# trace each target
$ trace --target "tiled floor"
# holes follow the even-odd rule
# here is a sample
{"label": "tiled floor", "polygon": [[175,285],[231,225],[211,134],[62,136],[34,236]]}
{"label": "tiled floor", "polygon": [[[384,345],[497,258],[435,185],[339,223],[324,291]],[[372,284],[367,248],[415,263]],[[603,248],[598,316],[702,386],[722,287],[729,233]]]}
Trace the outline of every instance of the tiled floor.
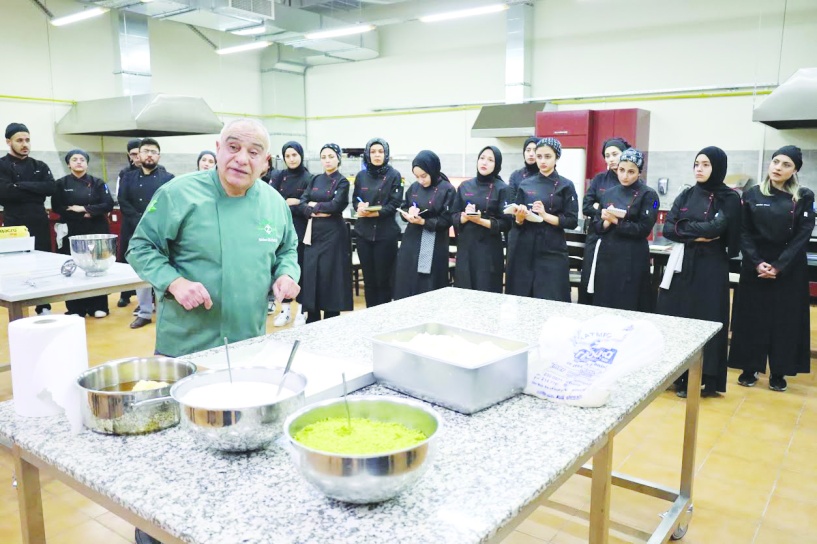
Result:
{"label": "tiled floor", "polygon": [[[728,393],[722,398],[702,400],[694,491],[695,512],[689,530],[682,542],[689,544],[786,544],[817,543],[817,385],[817,373],[790,379],[787,393],[770,392],[765,376],[753,389],[736,385],[737,373],[730,371]],[[614,440],[614,469],[668,485],[679,482],[684,402],[668,392],[662,395]],[[119,544],[133,541],[133,527],[59,482],[45,476],[43,486],[46,532],[49,544]],[[506,539],[504,544],[570,544],[588,541],[588,524],[575,510],[586,512],[589,506],[589,479],[575,475],[550,498],[556,506],[541,506]],[[134,331],[128,328],[134,303],[127,309],[117,309],[111,296],[112,316],[102,320],[86,319],[91,364],[126,355],[148,355],[153,351],[154,325]],[[660,522],[659,515],[669,503],[617,488],[612,491],[612,543],[641,542]],[[11,486],[11,457],[0,450],[0,544],[14,544],[21,542],[15,490]],[[7,314],[0,311],[0,362],[9,361],[6,334]],[[0,401],[11,398],[10,373],[0,373]],[[817,312],[812,311],[812,326],[817,328]],[[356,307],[363,306],[362,297],[356,297]],[[55,311],[64,311],[63,304],[56,304]],[[268,320],[268,330],[273,331],[272,318]]]}

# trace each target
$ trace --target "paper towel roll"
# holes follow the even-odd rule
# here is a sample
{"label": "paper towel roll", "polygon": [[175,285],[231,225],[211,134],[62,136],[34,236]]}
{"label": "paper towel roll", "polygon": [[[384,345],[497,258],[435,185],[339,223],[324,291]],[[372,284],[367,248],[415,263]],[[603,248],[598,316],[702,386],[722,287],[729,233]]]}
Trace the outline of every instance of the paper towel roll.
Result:
{"label": "paper towel roll", "polygon": [[74,315],[50,315],[22,319],[11,322],[8,328],[8,337],[10,352],[13,396],[15,410],[20,416],[37,417],[56,415],[64,410],[75,433],[81,429],[80,392],[76,385],[77,376],[88,368],[88,359],[84,318]]}

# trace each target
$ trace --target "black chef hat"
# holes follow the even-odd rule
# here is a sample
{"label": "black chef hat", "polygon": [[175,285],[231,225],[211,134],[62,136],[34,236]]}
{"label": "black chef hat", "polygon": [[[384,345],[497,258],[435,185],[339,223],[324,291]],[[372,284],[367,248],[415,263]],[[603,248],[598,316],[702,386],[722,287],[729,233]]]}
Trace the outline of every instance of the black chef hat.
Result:
{"label": "black chef hat", "polygon": [[538,143],[538,142],[540,138],[535,136],[531,136],[527,138],[526,138],[523,144],[523,149],[522,147],[523,152],[526,151],[527,147],[532,143],[534,144]]}
{"label": "black chef hat", "polygon": [[198,168],[199,163],[202,157],[206,155],[208,155],[212,156],[214,161],[216,161],[216,155],[213,151],[207,150],[202,150],[198,156],[196,163],[196,167]]}
{"label": "black chef hat", "polygon": [[78,154],[84,156],[87,162],[89,162],[89,154],[82,149],[76,148],[71,150],[66,154],[64,159],[66,164],[69,164],[70,160],[74,155]]}
{"label": "black chef hat", "polygon": [[10,139],[14,135],[20,132],[24,132],[29,133],[29,129],[24,124],[20,123],[11,123],[6,127],[5,134],[5,138]]}
{"label": "black chef hat", "polygon": [[803,163],[802,152],[800,148],[796,146],[792,145],[788,145],[782,147],[773,153],[772,158],[776,157],[778,155],[783,155],[789,157],[793,162],[796,170],[799,171],[802,167]]}
{"label": "black chef hat", "polygon": [[339,166],[341,163],[341,156],[342,150],[340,146],[336,144],[332,143],[325,143],[321,148],[319,153],[328,148],[334,151],[337,156]]}
{"label": "black chef hat", "polygon": [[607,148],[612,146],[618,148],[622,153],[631,147],[629,143],[623,138],[619,137],[613,137],[604,141],[602,145],[601,152],[603,158],[604,154]]}
{"label": "black chef hat", "polygon": [[127,146],[127,152],[129,152],[134,149],[139,149],[141,143],[141,139],[132,139],[128,141]]}

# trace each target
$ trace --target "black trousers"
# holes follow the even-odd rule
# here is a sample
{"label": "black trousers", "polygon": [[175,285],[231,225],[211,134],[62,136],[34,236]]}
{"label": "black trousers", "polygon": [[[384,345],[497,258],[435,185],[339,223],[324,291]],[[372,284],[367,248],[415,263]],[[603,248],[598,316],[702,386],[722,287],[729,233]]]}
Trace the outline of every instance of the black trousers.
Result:
{"label": "black trousers", "polygon": [[[50,224],[44,206],[41,211],[23,213],[17,214],[8,210],[5,211],[4,222],[4,226],[25,226],[29,229],[29,234],[35,238],[35,250],[47,252],[51,252]],[[40,314],[44,309],[51,310],[51,304],[42,304],[35,307],[36,314]]]}
{"label": "black trousers", "polygon": [[[320,310],[307,309],[308,314],[306,321],[307,324],[319,321],[322,319]],[[327,319],[339,316],[341,312],[335,311],[323,311],[323,319]]]}
{"label": "black trousers", "polygon": [[[98,295],[100,296],[89,297],[73,300],[66,301],[67,314],[76,314],[82,317],[86,315],[93,316],[94,312],[100,310],[109,313],[108,299],[107,295]],[[70,255],[70,245],[67,237],[63,240],[63,244],[58,253]]]}
{"label": "black trousers", "polygon": [[364,289],[366,306],[371,307],[390,302],[393,297],[394,274],[398,248],[396,239],[372,241],[365,240],[357,237],[357,251],[361,266],[365,285]]}

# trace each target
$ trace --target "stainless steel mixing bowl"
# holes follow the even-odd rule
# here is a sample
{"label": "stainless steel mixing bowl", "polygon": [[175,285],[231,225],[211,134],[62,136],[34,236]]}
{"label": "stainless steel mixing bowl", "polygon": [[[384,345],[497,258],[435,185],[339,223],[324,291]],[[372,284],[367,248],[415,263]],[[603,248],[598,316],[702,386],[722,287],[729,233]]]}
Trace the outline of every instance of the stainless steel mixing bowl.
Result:
{"label": "stainless steel mixing bowl", "polygon": [[72,257],[76,264],[85,271],[87,276],[99,276],[104,274],[111,265],[115,262],[117,249],[117,235],[111,234],[93,234],[91,235],[81,235],[69,236],[70,249]]}
{"label": "stainless steel mixing bowl", "polygon": [[410,428],[422,431],[428,438],[415,446],[406,449],[378,454],[364,455],[334,454],[309,448],[296,441],[294,437],[300,430],[309,424],[329,418],[347,417],[343,399],[332,399],[307,406],[292,414],[283,425],[292,448],[292,457],[305,479],[330,498],[352,503],[370,503],[388,500],[412,487],[428,469],[437,448],[437,441],[442,425],[442,419],[436,411],[424,404],[413,400],[388,396],[353,396],[348,398],[351,417],[400,423]]}
{"label": "stainless steel mixing bowl", "polygon": [[[227,369],[198,373],[176,383],[170,390],[170,395],[181,405],[181,425],[203,446],[227,452],[242,452],[267,448],[282,432],[282,423],[288,416],[304,404],[304,392],[307,381],[303,375],[293,372],[286,375],[284,387],[296,393],[277,402],[273,397],[266,404],[230,410],[191,405],[185,401],[185,395],[196,388],[230,381]],[[278,367],[241,367],[232,369],[233,382],[243,381],[258,382],[280,385],[284,368]]]}

